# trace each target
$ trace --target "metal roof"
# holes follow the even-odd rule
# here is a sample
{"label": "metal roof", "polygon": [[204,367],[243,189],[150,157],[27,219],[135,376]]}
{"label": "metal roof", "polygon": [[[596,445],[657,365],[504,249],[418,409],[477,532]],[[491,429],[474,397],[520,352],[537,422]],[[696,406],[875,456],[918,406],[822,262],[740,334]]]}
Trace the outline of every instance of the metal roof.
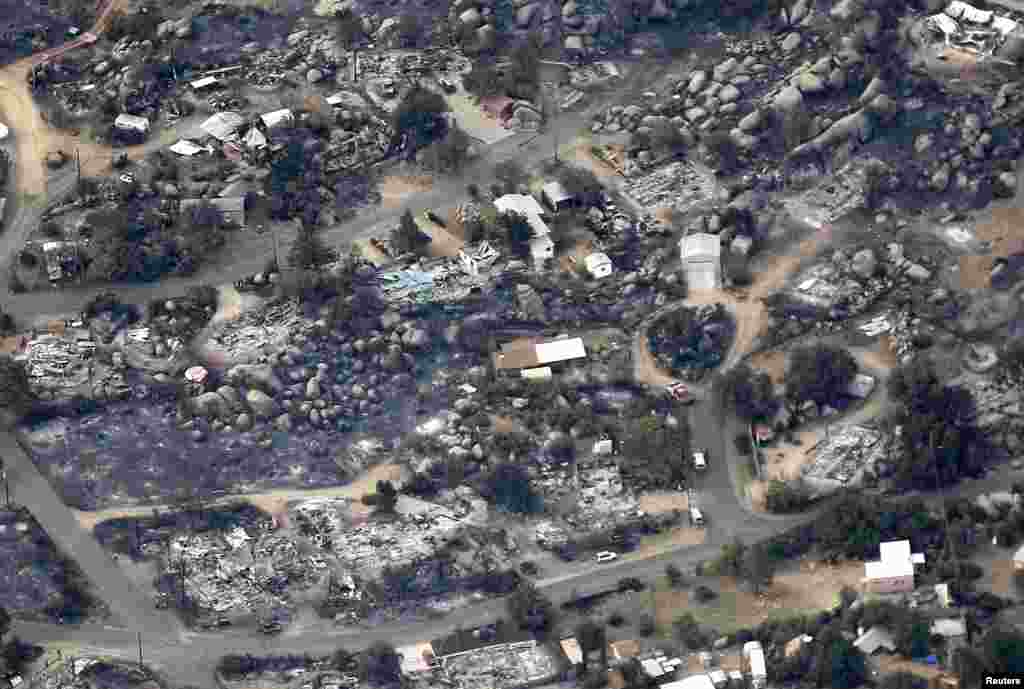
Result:
{"label": "metal roof", "polygon": [[180,140],[169,148],[170,151],[183,156],[190,157],[196,154],[208,150],[203,147],[197,145],[185,139]]}
{"label": "metal roof", "polygon": [[191,82],[190,86],[194,89],[201,89],[215,84],[219,82],[218,78],[213,76],[208,76],[195,81]]}
{"label": "metal roof", "polygon": [[560,646],[563,652],[571,663],[579,665],[583,663],[583,657],[581,648],[576,638],[561,639]]}
{"label": "metal roof", "polygon": [[707,233],[695,233],[680,239],[680,253],[684,261],[703,261],[717,259],[722,251],[719,236]]}
{"label": "metal roof", "polygon": [[573,196],[565,189],[561,182],[556,180],[543,185],[542,192],[552,203],[557,204],[563,201],[567,201],[572,200]]}
{"label": "metal roof", "polygon": [[896,648],[896,644],[888,630],[880,626],[874,626],[868,630],[854,641],[854,646],[867,655],[871,655],[881,647],[893,652]]}
{"label": "metal roof", "polygon": [[865,574],[868,579],[875,579],[910,576],[914,574],[914,562],[924,562],[923,553],[911,553],[911,548],[909,540],[900,541],[885,542],[880,544],[880,562],[865,562]]}
{"label": "metal roof", "polygon": [[711,290],[719,287],[719,271],[717,266],[711,261],[703,261],[687,263],[685,267],[686,271],[686,278],[689,288],[695,290]]}
{"label": "metal roof", "polygon": [[661,689],[715,689],[714,684],[709,676],[704,674],[690,676],[678,681],[668,683],[661,685]]}
{"label": "metal roof", "polygon": [[245,120],[238,113],[231,111],[224,111],[213,115],[202,123],[200,127],[205,133],[221,141],[228,141],[234,138],[236,130],[245,124]]}
{"label": "metal roof", "polygon": [[525,215],[529,218],[530,215],[542,216],[545,214],[545,210],[537,200],[533,196],[518,194],[507,194],[494,200],[494,206],[501,212],[514,212]]}
{"label": "metal roof", "polygon": [[539,343],[535,347],[539,364],[546,364],[586,357],[586,351],[582,338],[570,338]]}
{"label": "metal roof", "polygon": [[145,132],[149,130],[150,123],[147,118],[121,113],[115,120],[115,126],[121,128],[132,129]]}
{"label": "metal roof", "polygon": [[286,123],[291,123],[294,119],[294,115],[290,109],[285,108],[270,112],[267,113],[260,116],[261,121],[269,128],[271,128]]}

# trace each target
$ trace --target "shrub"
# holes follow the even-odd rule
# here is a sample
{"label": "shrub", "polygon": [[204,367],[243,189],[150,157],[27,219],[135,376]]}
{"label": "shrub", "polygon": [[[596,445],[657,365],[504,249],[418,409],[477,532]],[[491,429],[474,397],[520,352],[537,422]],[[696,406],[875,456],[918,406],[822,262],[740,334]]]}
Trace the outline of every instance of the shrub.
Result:
{"label": "shrub", "polygon": [[788,482],[777,480],[772,480],[767,487],[765,497],[768,510],[777,513],[788,513],[800,511],[807,507],[811,502],[810,495],[806,487],[799,481]]}
{"label": "shrub", "polygon": [[706,603],[717,598],[717,593],[705,585],[700,585],[695,589],[694,594],[698,602],[702,603]]}
{"label": "shrub", "polygon": [[[639,617],[636,624],[638,633],[643,637],[650,637],[656,632],[656,624],[654,618],[648,614],[644,614]],[[1024,582],[1024,576],[1019,578]],[[1024,587],[1024,583],[1020,584]]]}
{"label": "shrub", "polygon": [[615,627],[620,627],[626,624],[626,619],[624,615],[620,612],[616,611],[609,616],[608,621],[608,625]]}

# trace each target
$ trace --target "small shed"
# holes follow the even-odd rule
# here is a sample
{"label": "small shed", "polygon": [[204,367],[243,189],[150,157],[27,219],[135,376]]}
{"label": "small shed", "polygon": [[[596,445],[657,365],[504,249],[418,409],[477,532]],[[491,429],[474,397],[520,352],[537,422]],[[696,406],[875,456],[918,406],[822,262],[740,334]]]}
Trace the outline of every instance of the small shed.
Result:
{"label": "small shed", "polygon": [[181,139],[169,148],[170,151],[179,155],[186,157],[191,157],[201,152],[209,150],[188,140]]}
{"label": "small shed", "polygon": [[285,108],[267,113],[260,116],[260,120],[268,130],[272,130],[276,128],[292,124],[294,121],[294,115],[290,109]]}
{"label": "small shed", "polygon": [[196,91],[200,91],[212,88],[214,86],[220,83],[216,76],[207,76],[190,83],[191,88]]}
{"label": "small shed", "polygon": [[613,271],[613,265],[610,258],[604,252],[595,252],[585,257],[584,262],[585,267],[592,277],[599,279],[609,276]]}
{"label": "small shed", "polygon": [[114,126],[119,129],[126,131],[133,131],[145,134],[150,130],[150,123],[148,119],[144,117],[130,115],[121,113],[115,120]]}
{"label": "small shed", "polygon": [[721,244],[718,236],[707,233],[696,233],[685,236],[681,239],[679,244],[682,263],[690,289],[697,290],[708,290],[720,288],[722,284],[721,251]]}
{"label": "small shed", "polygon": [[542,198],[549,208],[556,212],[570,208],[575,204],[575,197],[566,190],[560,181],[553,181],[545,184],[542,188]]}

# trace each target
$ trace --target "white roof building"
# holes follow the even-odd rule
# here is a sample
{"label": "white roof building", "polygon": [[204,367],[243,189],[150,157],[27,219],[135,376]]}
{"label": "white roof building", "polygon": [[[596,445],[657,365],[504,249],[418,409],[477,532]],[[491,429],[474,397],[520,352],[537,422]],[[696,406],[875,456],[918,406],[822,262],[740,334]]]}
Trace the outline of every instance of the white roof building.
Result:
{"label": "white roof building", "polygon": [[718,236],[706,233],[695,233],[683,237],[679,243],[680,254],[689,287],[695,290],[707,290],[720,288],[722,284],[721,253],[721,244]]}
{"label": "white roof building", "polygon": [[1021,546],[1015,553],[1013,558],[1015,567],[1017,569],[1024,569],[1024,546]]}
{"label": "white roof building", "polygon": [[953,638],[966,636],[967,632],[965,620],[957,618],[947,618],[943,619],[938,619],[934,620],[930,628],[930,634],[937,635],[946,638]]}
{"label": "white roof building", "polygon": [[538,360],[541,365],[574,359],[583,358],[587,356],[585,347],[582,338],[566,338],[539,343],[535,347]]}
{"label": "white roof building", "polygon": [[290,109],[285,108],[267,113],[260,116],[261,121],[269,130],[279,126],[292,123],[295,119],[293,114]]}
{"label": "white roof building", "polygon": [[500,212],[514,212],[528,217],[533,216],[543,217],[547,212],[534,197],[528,195],[516,194],[507,194],[494,200],[494,206]]}
{"label": "white roof building", "polygon": [[202,123],[200,127],[203,132],[222,142],[230,141],[235,138],[235,132],[245,124],[245,120],[238,113],[231,111],[224,111],[213,115]]}
{"label": "white roof building", "polygon": [[147,133],[150,127],[150,121],[146,118],[122,113],[116,118],[114,123],[115,127],[126,130],[132,130]]}
{"label": "white roof building", "polygon": [[530,240],[530,253],[535,262],[541,262],[554,257],[554,251],[555,245],[548,234],[537,234],[534,238]]}
{"label": "white roof building", "polygon": [[220,82],[215,76],[208,76],[189,83],[194,90],[199,90],[210,87]]}
{"label": "white roof building", "polygon": [[266,136],[253,126],[246,134],[243,139],[243,144],[248,148],[252,150],[257,150],[266,146],[268,142]]}
{"label": "white roof building", "polygon": [[560,209],[563,204],[571,203],[574,197],[564,187],[560,181],[553,181],[543,185],[542,190],[542,195],[544,199],[552,208],[556,210]]}
{"label": "white roof building", "polygon": [[578,665],[583,664],[583,657],[582,650],[576,638],[561,639],[560,643],[561,649],[571,664]]}
{"label": "white roof building", "polygon": [[909,540],[885,542],[880,544],[880,562],[865,562],[865,575],[867,579],[885,579],[910,576],[914,576],[914,564],[921,564],[925,562],[925,557],[923,553],[911,553],[911,546]]}
{"label": "white roof building", "polygon": [[204,151],[208,151],[209,150],[190,141],[182,139],[170,147],[169,148],[170,151],[186,157],[190,157]]}
{"label": "white roof building", "polygon": [[588,272],[595,278],[599,279],[610,275],[613,271],[613,266],[610,258],[604,252],[595,252],[585,257],[584,264]]}
{"label": "white roof building", "polygon": [[944,13],[955,19],[960,19],[977,24],[987,24],[992,20],[993,12],[982,10],[960,0],[953,0],[947,7]]}
{"label": "white roof building", "polygon": [[859,650],[866,655],[871,655],[879,649],[883,648],[889,651],[896,651],[896,644],[891,634],[884,628],[880,626],[874,626],[862,634],[854,641],[853,645]]}
{"label": "white roof building", "polygon": [[668,683],[662,685],[660,689],[715,689],[714,683],[708,675],[704,674],[693,675],[677,681]]}

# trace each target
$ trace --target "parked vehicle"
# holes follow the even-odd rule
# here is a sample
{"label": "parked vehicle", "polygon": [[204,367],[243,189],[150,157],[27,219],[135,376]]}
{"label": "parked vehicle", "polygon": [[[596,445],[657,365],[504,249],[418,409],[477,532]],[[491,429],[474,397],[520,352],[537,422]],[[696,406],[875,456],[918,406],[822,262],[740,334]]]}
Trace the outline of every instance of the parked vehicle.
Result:
{"label": "parked vehicle", "polygon": [[596,561],[600,564],[608,563],[614,561],[618,558],[618,554],[608,551],[602,551],[596,554]]}
{"label": "parked vehicle", "polygon": [[689,510],[691,525],[697,527],[702,527],[706,524],[701,510],[695,505],[690,505]]}
{"label": "parked vehicle", "polygon": [[440,78],[438,82],[442,89],[447,92],[452,93],[457,90],[456,85],[451,81],[445,78]]}
{"label": "parked vehicle", "polygon": [[692,458],[695,471],[705,471],[707,467],[707,459],[706,452],[702,449],[693,452]]}
{"label": "parked vehicle", "polygon": [[692,395],[688,387],[684,383],[678,382],[666,387],[666,392],[672,399],[685,405],[693,404],[696,400]]}

